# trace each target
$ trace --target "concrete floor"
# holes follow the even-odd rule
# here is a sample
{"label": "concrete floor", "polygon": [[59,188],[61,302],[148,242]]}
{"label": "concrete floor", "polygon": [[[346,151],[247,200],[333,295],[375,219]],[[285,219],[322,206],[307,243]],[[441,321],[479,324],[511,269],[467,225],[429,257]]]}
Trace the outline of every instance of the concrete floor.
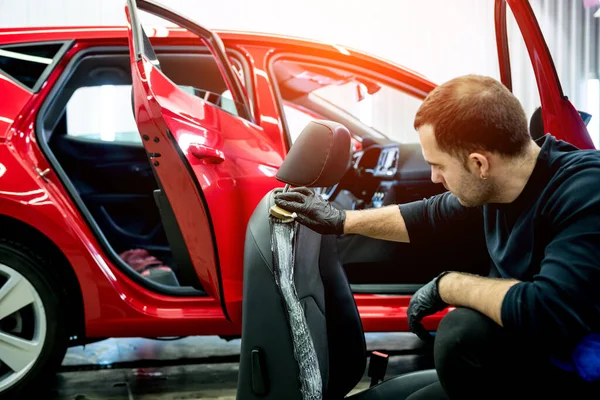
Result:
{"label": "concrete floor", "polygon": [[[217,337],[190,337],[171,341],[162,341],[138,338],[130,339],[111,339],[70,349],[45,400],[152,400],[235,399],[240,344],[239,340],[226,341]],[[382,333],[378,334],[367,334],[367,349],[386,351],[391,355],[387,372],[391,376],[417,369],[430,368],[429,356],[408,353],[423,353],[422,343],[414,335],[406,333]],[[370,385],[365,370],[365,377],[354,391],[362,390]]]}

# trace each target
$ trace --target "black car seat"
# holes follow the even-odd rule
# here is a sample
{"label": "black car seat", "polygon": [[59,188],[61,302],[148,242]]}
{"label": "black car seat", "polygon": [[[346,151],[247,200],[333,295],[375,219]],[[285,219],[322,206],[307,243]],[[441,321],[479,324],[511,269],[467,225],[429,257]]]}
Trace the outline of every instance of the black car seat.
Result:
{"label": "black car seat", "polygon": [[[338,258],[335,235],[322,236],[295,222],[284,224],[271,217],[269,213],[275,191],[271,191],[259,202],[247,226],[244,259],[243,304],[241,347],[237,400],[266,399],[304,400],[311,399],[341,400],[354,388],[364,375],[367,355],[363,326],[350,287]],[[294,144],[277,174],[277,179],[293,186],[323,187],[332,186],[340,180],[349,167],[351,158],[350,134],[344,126],[330,121],[312,121],[302,132]],[[411,393],[437,380],[435,370],[414,372],[387,380],[348,398],[365,400],[376,399],[403,399]],[[292,259],[293,267],[282,265],[286,255]],[[277,229],[287,232],[285,236],[277,235]]]}
{"label": "black car seat", "polygon": [[542,108],[538,107],[532,114],[529,124],[529,128],[530,134],[533,140],[536,140],[540,138],[545,135],[542,114]]}

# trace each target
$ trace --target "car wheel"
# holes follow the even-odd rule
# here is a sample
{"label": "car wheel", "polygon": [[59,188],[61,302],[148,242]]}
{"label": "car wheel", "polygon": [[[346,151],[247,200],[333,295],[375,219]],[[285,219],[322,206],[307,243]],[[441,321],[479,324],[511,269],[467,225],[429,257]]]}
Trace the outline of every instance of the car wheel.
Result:
{"label": "car wheel", "polygon": [[52,376],[64,357],[67,346],[67,334],[65,316],[59,311],[65,302],[59,297],[62,292],[49,274],[53,267],[34,251],[19,244],[0,238],[0,399],[22,397],[26,389],[39,388],[38,384],[46,383],[46,378]]}

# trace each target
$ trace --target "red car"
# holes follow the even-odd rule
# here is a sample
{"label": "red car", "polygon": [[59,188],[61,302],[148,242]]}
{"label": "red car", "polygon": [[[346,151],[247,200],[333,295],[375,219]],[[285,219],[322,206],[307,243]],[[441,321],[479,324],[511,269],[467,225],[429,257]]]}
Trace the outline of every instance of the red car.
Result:
{"label": "red car", "polygon": [[[398,119],[395,128],[410,134],[415,110],[435,84],[415,72],[361,52],[338,46],[272,35],[231,32],[212,32],[150,1],[137,0],[138,8],[177,24],[180,28],[136,30],[137,12],[132,10],[128,27],[21,28],[0,30],[0,289],[0,394],[16,393],[61,362],[67,347],[110,337],[152,337],[198,335],[238,336],[240,332],[245,226],[257,203],[270,190],[281,185],[274,176],[301,128],[313,118],[333,120],[348,126],[356,146],[353,166],[339,184],[321,192],[339,207],[358,209],[416,200],[445,190],[430,181],[430,169],[423,159],[419,144],[384,135],[359,118],[360,113],[392,99],[400,97],[408,117]],[[406,310],[411,293],[446,267],[449,259],[461,257],[462,269],[476,271],[478,263],[446,250],[432,251],[357,237],[339,237],[340,252],[366,331],[407,331]],[[583,147],[594,148],[582,119],[563,94],[551,58],[527,0],[497,0],[495,21],[501,77],[506,86],[512,87],[506,28],[506,3],[510,4],[532,59],[541,99],[544,131]],[[442,313],[425,321],[434,330]]]}

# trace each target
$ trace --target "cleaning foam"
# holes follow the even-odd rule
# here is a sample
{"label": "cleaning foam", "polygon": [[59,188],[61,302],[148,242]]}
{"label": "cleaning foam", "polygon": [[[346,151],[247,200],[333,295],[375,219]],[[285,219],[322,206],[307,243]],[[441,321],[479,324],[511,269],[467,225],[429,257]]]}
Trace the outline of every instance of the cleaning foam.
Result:
{"label": "cleaning foam", "polygon": [[290,328],[294,350],[294,355],[299,367],[301,391],[303,400],[321,400],[323,396],[323,385],[316,352],[305,316],[304,310],[298,298],[294,280],[294,257],[298,223],[283,221],[274,217],[270,217],[271,231],[271,248],[274,259],[274,277],[286,307],[286,314]]}

